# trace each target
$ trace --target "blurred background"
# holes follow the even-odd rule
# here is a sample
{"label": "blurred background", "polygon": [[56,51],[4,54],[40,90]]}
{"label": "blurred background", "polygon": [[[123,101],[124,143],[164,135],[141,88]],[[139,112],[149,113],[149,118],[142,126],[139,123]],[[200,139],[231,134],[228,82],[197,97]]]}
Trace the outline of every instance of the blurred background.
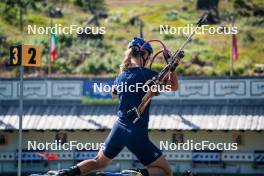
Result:
{"label": "blurred background", "polygon": [[[9,47],[18,44],[30,44],[39,46],[41,50],[41,68],[25,67],[24,78],[24,98],[22,174],[45,172],[50,169],[66,168],[84,159],[93,158],[97,150],[75,151],[27,151],[27,141],[34,140],[41,142],[53,142],[58,138],[65,142],[76,140],[80,142],[103,142],[110,130],[116,118],[118,102],[111,99],[111,95],[106,92],[94,92],[92,88],[94,83],[101,83],[112,86],[114,78],[119,74],[119,67],[128,43],[134,36],[144,36],[145,40],[154,39],[162,40],[168,48],[174,51],[185,41],[186,36],[173,34],[160,34],[160,25],[167,25],[171,27],[182,27],[190,24],[194,24],[205,10],[210,10],[207,24],[214,27],[226,27],[237,26],[238,34],[234,35],[208,34],[196,35],[185,50],[185,57],[177,69],[180,84],[179,91],[173,93],[161,94],[152,101],[151,113],[149,127],[150,137],[158,147],[161,140],[173,143],[180,143],[192,140],[199,142],[207,140],[214,143],[225,142],[236,142],[240,148],[236,151],[218,151],[214,150],[194,151],[173,151],[167,150],[163,151],[172,166],[173,172],[178,175],[188,168],[199,175],[264,175],[264,143],[263,139],[264,119],[264,29],[264,2],[260,0],[168,0],[164,2],[155,0],[1,0],[0,6],[0,175],[16,175],[17,169],[19,94],[19,67],[13,66],[8,66],[9,58]],[[59,34],[55,35],[47,34],[28,34],[28,25],[35,25],[39,27],[50,27],[57,24],[64,26],[76,25],[84,28],[89,26],[94,34]],[[124,150],[106,170],[115,172],[124,169],[141,166],[139,162],[128,150]],[[161,57],[152,66],[153,70],[160,71],[166,65]],[[37,154],[38,153],[55,155],[51,162]],[[95,27],[105,27],[105,34],[100,34]],[[153,44],[155,52],[160,48],[157,44]]]}
{"label": "blurred background", "polygon": [[[237,42],[240,57],[234,68],[234,75],[245,76],[259,75],[263,73],[263,45],[260,44],[263,40],[263,2],[260,0],[249,1],[237,0],[234,1],[228,0],[219,1],[171,0],[165,3],[158,1],[137,1],[129,0],[125,1],[117,0],[110,1],[74,0],[69,1],[65,0],[54,1],[50,0],[22,0],[22,5],[19,0],[6,0],[0,2],[1,14],[0,36],[1,74],[4,77],[15,77],[18,72],[16,68],[6,68],[5,63],[9,56],[8,46],[21,43],[26,44],[33,44],[41,46],[42,52],[42,69],[37,69],[27,70],[27,75],[38,76],[46,76],[48,72],[48,65],[50,42],[50,35],[41,35],[27,34],[28,25],[47,26],[51,26],[51,17],[54,24],[60,24],[65,27],[73,24],[83,27],[100,26],[105,27],[106,31],[105,35],[58,35],[58,59],[51,66],[53,75],[116,75],[119,70],[119,66],[128,42],[133,37],[139,34],[140,25],[142,22],[144,38],[149,39],[159,39],[165,42],[168,47],[172,50],[176,50],[185,39],[183,35],[166,34],[160,34],[159,29],[160,25],[166,25],[180,27],[195,23],[198,18],[204,9],[212,9],[209,21],[212,26],[231,26],[230,16],[234,16],[235,20],[235,25],[238,29]],[[229,63],[230,55],[231,35],[197,35],[186,50],[186,57],[178,69],[179,75],[192,75],[223,76],[229,75],[230,67]],[[164,66],[160,63],[156,63],[153,67],[159,70]],[[155,44],[157,50],[160,47]],[[93,33],[98,33],[94,29]]]}

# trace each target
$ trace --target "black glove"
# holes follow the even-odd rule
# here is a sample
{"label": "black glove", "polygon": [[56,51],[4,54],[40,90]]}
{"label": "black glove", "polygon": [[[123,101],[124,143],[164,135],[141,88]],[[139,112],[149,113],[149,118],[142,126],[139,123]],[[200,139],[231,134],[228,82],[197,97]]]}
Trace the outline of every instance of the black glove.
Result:
{"label": "black glove", "polygon": [[182,49],[179,53],[179,58],[183,58],[185,55],[185,54],[183,50]]}
{"label": "black glove", "polygon": [[61,176],[77,176],[81,175],[80,168],[77,166],[73,166],[68,169],[63,169],[58,171],[55,175],[51,172],[48,172],[48,175]]}
{"label": "black glove", "polygon": [[[182,59],[185,55],[183,50],[181,50],[178,55],[178,58]],[[178,64],[174,64],[170,70],[172,72],[174,72]]]}

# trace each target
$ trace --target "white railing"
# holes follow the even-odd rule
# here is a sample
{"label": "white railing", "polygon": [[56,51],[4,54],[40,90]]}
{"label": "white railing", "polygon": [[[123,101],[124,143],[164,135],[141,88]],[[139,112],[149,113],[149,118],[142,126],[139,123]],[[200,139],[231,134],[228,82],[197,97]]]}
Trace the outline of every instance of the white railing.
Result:
{"label": "white railing", "polygon": [[[179,91],[174,92],[170,93],[164,93],[154,99],[157,99],[203,99],[264,99],[264,80],[262,77],[254,78],[244,78],[242,77],[229,79],[225,77],[219,78],[215,78],[210,78],[200,79],[179,79],[180,85]],[[42,80],[44,79],[25,79],[24,84],[24,93],[25,99],[38,99],[42,100],[45,99],[68,100],[81,100],[83,96],[86,96],[87,91],[91,97],[94,93],[91,88],[96,83],[101,83],[109,85],[113,84],[113,79],[107,79],[97,80],[81,78],[73,80],[61,79],[53,80],[51,79]],[[19,95],[18,90],[19,84],[18,80],[6,79],[0,79],[0,100],[11,100],[18,99]],[[98,97],[99,96],[105,97],[105,92],[102,92],[101,96],[99,91]],[[109,96],[111,93],[109,91]]]}
{"label": "white railing", "polygon": [[[167,160],[172,161],[211,161],[234,162],[253,162],[255,161],[260,162],[264,162],[264,153],[244,152],[211,152],[201,151],[197,152],[177,151],[178,152],[172,151],[164,151],[163,153]],[[54,151],[49,153],[55,154],[58,156],[58,160],[83,160],[93,158],[97,155],[97,151]],[[43,158],[39,157],[36,152],[28,151],[24,151],[22,154],[22,160],[29,160],[33,161],[38,160],[43,160]],[[14,161],[18,158],[16,152],[0,152],[0,161]],[[114,160],[134,160],[133,153],[126,151],[122,151]]]}
{"label": "white railing", "polygon": [[16,159],[15,152],[0,152],[0,161],[11,161]]}

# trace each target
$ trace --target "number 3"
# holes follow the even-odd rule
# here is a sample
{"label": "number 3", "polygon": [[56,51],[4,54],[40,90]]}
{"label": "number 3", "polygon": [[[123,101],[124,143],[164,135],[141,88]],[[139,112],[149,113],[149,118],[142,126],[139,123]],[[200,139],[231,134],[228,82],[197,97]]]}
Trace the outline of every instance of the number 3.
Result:
{"label": "number 3", "polygon": [[14,56],[12,61],[15,66],[18,62],[18,49],[17,48],[13,48],[13,52],[12,50],[13,56]]}

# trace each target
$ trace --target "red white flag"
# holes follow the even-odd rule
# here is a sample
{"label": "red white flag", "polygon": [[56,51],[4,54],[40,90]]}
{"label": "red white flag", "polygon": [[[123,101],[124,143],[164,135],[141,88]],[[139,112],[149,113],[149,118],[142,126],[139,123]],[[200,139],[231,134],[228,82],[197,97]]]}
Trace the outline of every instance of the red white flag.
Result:
{"label": "red white flag", "polygon": [[37,156],[44,158],[48,160],[55,160],[59,157],[58,156],[57,154],[47,154],[41,153],[37,153]]}
{"label": "red white flag", "polygon": [[55,32],[55,28],[53,27],[52,27],[51,34],[50,45],[50,49],[51,61],[54,61],[52,62],[56,61],[57,56],[57,52],[56,48],[58,43],[58,38]]}
{"label": "red white flag", "polygon": [[235,34],[232,34],[232,57],[234,61],[237,61],[238,59],[238,54],[237,43],[237,39]]}

